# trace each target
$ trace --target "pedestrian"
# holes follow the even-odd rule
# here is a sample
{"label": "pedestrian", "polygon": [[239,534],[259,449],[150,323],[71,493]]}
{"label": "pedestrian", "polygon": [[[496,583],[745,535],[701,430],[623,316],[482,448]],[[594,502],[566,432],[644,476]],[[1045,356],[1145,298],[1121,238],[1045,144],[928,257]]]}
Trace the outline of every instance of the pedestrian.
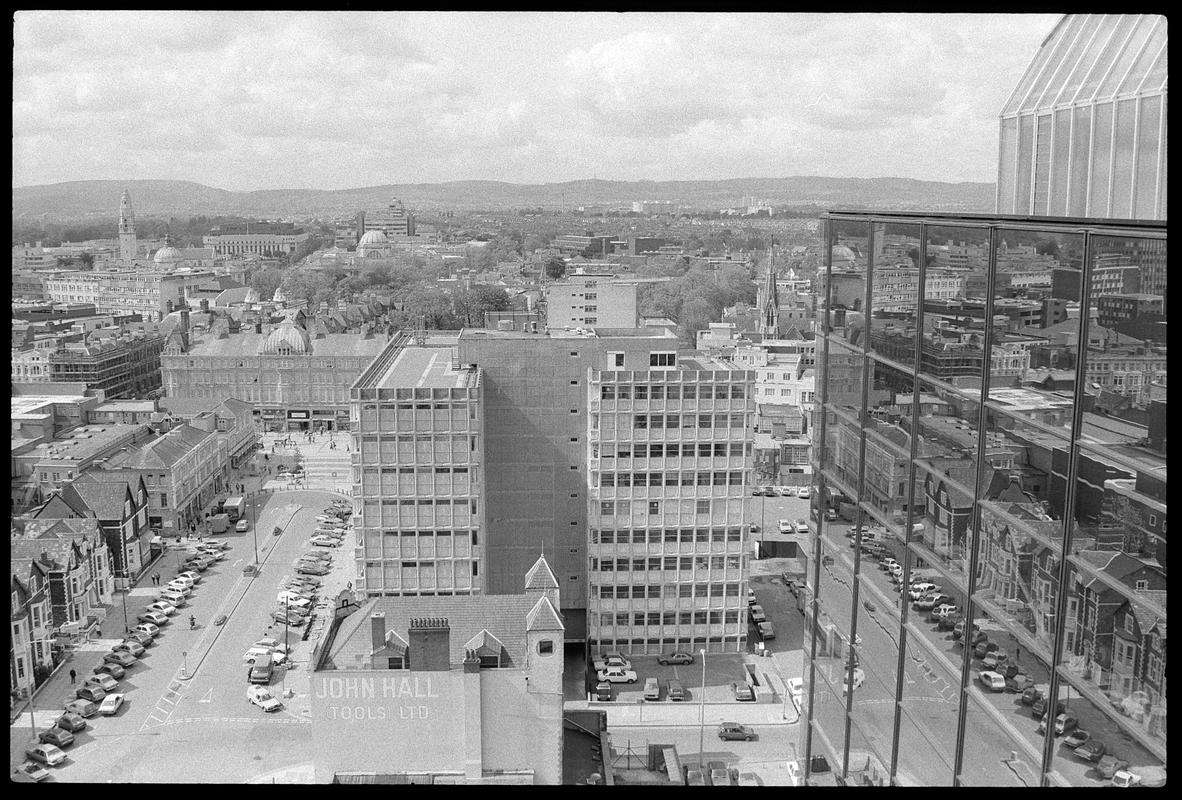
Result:
{"label": "pedestrian", "polygon": [[70,680],[70,684],[74,684],[76,680],[76,672],[73,668],[69,672]]}

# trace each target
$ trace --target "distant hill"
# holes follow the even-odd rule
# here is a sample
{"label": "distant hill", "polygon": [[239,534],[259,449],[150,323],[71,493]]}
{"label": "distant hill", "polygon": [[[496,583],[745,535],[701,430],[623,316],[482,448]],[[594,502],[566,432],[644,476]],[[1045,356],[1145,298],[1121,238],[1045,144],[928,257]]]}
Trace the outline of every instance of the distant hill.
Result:
{"label": "distant hill", "polygon": [[47,221],[72,222],[115,218],[122,189],[129,189],[136,214],[146,217],[233,215],[264,217],[314,217],[351,215],[362,209],[384,206],[395,196],[413,210],[453,208],[459,210],[486,210],[542,206],[549,209],[592,204],[626,206],[635,201],[675,201],[704,209],[737,206],[743,197],[751,195],[774,204],[815,205],[830,207],[988,212],[994,208],[994,183],[947,183],[897,178],[837,178],[806,176],[782,178],[751,178],[714,181],[627,181],[583,180],[549,184],[528,185],[494,181],[462,181],[432,184],[396,184],[341,190],[282,189],[241,192],[223,190],[188,181],[150,180],[114,181],[81,181],[15,188],[12,192],[13,222],[30,223],[44,216]]}

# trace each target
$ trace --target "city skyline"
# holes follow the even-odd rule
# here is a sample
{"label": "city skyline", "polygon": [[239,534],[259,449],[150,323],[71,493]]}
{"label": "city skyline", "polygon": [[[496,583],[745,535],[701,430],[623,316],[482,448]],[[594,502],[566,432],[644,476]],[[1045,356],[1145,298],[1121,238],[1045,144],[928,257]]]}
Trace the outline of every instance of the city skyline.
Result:
{"label": "city skyline", "polygon": [[[996,174],[996,115],[1039,43],[1056,24],[1054,15],[828,15],[295,12],[256,14],[233,12],[22,12],[14,21],[13,187],[73,180],[187,179],[228,189],[333,188],[478,179],[541,184],[588,178],[619,180],[707,180],[758,176],[815,175],[986,182]],[[84,63],[66,57],[80,46],[89,53]]]}

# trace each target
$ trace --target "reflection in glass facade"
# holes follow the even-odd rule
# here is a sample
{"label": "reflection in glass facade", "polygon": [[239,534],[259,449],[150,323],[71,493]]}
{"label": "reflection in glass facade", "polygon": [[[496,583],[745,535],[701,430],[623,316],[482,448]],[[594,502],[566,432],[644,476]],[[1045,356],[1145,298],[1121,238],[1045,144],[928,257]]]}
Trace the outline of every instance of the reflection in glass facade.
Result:
{"label": "reflection in glass facade", "polygon": [[1064,741],[1078,728],[1150,784],[1163,777],[1166,760],[1166,347],[1164,318],[1166,238],[1164,223],[831,212],[827,216],[818,366],[820,387],[804,645],[807,725],[801,736],[808,755],[824,755],[846,783],[987,786],[1092,786],[1110,782]]}
{"label": "reflection in glass facade", "polygon": [[997,207],[998,213],[1129,219],[1166,219],[1166,128],[1168,81],[1168,20],[1162,15],[1073,15],[1064,17],[1043,44],[1001,112]]}

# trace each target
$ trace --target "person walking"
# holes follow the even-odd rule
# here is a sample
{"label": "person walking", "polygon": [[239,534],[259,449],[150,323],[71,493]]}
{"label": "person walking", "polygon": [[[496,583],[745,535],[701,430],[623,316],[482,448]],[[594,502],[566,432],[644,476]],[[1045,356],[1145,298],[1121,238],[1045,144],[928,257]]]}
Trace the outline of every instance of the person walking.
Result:
{"label": "person walking", "polygon": [[75,683],[76,679],[76,672],[73,668],[69,672],[71,686]]}

